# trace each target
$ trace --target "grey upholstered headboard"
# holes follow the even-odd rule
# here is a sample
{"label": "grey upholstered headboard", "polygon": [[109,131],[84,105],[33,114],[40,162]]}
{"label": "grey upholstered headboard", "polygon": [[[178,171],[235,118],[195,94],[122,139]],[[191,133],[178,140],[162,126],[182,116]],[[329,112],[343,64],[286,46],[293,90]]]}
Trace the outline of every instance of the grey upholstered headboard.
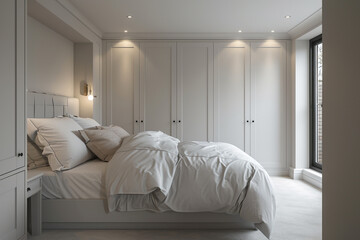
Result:
{"label": "grey upholstered headboard", "polygon": [[76,98],[71,98],[69,97],[36,92],[28,91],[27,94],[27,118],[50,118],[70,114],[78,116],[79,114],[79,100]]}

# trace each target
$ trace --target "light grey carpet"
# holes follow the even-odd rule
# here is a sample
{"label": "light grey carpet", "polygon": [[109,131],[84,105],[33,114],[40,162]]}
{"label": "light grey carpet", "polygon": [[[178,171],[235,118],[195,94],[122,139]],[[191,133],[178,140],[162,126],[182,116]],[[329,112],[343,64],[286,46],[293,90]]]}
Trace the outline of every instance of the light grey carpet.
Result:
{"label": "light grey carpet", "polygon": [[[321,240],[322,228],[322,211],[322,196],[321,191],[302,181],[297,181],[282,177],[272,177],[275,192],[277,201],[277,213],[271,240]],[[125,240],[200,240],[204,239],[209,240],[260,240],[267,239],[258,231],[219,230],[66,230],[62,231],[58,230],[45,230],[41,236],[33,237],[28,238],[32,240],[43,240],[47,239],[56,240],[114,240],[116,239]]]}
{"label": "light grey carpet", "polygon": [[276,177],[272,177],[275,192],[277,201],[277,209],[276,218],[271,239],[274,240],[322,240],[322,192],[318,189],[302,181],[297,180],[297,181],[286,178]]}

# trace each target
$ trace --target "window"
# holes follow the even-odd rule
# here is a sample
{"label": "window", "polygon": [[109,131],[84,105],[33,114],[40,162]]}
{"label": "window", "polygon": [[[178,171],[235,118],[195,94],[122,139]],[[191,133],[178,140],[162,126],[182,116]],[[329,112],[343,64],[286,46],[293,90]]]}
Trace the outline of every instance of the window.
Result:
{"label": "window", "polygon": [[320,171],[322,170],[323,158],[322,150],[323,136],[323,126],[322,122],[323,110],[323,72],[322,73],[323,65],[323,50],[322,35],[320,35],[310,40],[310,105],[311,103],[310,110],[310,168]]}

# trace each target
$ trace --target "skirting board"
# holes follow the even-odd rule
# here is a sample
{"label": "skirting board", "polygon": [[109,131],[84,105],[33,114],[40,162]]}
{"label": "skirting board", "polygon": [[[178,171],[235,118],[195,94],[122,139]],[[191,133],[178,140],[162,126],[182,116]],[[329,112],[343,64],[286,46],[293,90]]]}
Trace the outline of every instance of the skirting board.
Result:
{"label": "skirting board", "polygon": [[256,229],[254,224],[246,221],[236,215],[217,213],[181,213],[171,212],[157,213],[148,211],[128,212],[118,212],[106,213],[104,209],[104,200],[70,200],[60,199],[48,200],[44,199],[42,202],[42,220],[44,229],[186,229],[195,229],[204,228],[211,229],[215,228],[226,229]]}
{"label": "skirting board", "polygon": [[303,169],[295,168],[290,167],[289,170],[289,174],[290,178],[295,180],[299,180],[303,179],[302,173]]}
{"label": "skirting board", "polygon": [[289,168],[289,177],[295,180],[303,180],[318,188],[322,189],[322,174],[315,171],[311,169],[305,169],[293,168]]}
{"label": "skirting board", "polygon": [[267,172],[270,176],[288,176],[289,172],[287,168],[265,168]]}
{"label": "skirting board", "polygon": [[303,180],[321,189],[322,189],[322,174],[310,169],[304,169],[303,172]]}

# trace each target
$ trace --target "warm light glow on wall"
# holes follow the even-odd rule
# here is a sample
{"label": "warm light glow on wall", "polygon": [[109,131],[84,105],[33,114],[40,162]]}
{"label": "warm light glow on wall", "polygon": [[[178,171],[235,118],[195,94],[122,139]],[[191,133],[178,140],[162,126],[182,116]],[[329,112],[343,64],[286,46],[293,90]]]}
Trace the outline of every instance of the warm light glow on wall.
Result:
{"label": "warm light glow on wall", "polygon": [[89,89],[88,96],[88,100],[91,101],[93,101],[94,97],[92,93],[92,91],[90,87]]}

